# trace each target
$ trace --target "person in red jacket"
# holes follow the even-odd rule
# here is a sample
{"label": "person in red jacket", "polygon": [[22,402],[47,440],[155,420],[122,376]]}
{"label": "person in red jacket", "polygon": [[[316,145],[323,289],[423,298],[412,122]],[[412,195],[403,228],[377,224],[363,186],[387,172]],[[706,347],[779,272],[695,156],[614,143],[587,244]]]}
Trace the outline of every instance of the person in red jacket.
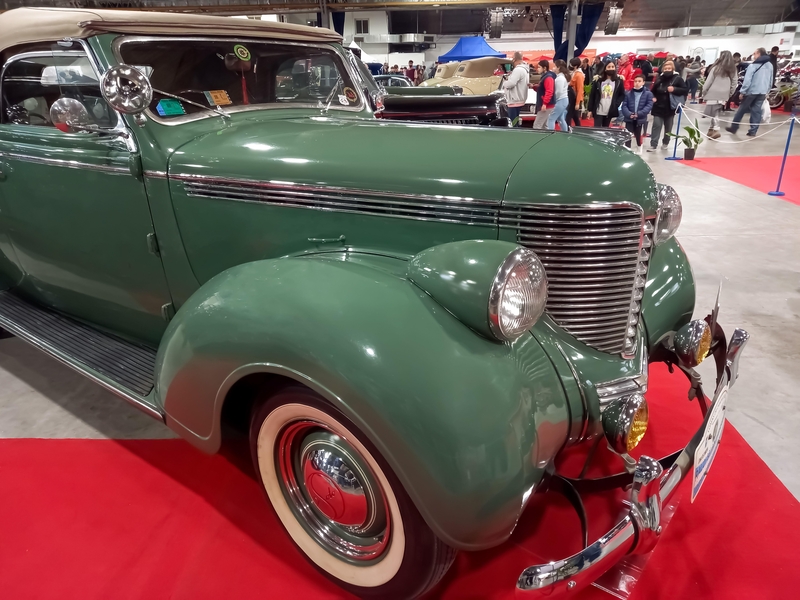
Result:
{"label": "person in red jacket", "polygon": [[634,69],[628,55],[623,54],[619,59],[619,66],[617,74],[619,78],[623,79],[624,88],[627,93],[634,88]]}
{"label": "person in red jacket", "polygon": [[555,73],[550,70],[550,63],[546,60],[542,60],[538,62],[537,71],[541,75],[541,79],[537,89],[536,116],[533,127],[536,129],[545,129],[549,115],[555,106],[555,88],[554,84],[555,80]]}

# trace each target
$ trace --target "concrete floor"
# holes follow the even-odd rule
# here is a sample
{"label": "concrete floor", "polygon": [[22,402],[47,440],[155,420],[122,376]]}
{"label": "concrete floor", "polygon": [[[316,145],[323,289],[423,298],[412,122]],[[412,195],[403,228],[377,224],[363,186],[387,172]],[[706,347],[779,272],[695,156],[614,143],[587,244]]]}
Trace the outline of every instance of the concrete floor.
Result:
{"label": "concrete floor", "polygon": [[[746,328],[752,336],[741,363],[740,378],[730,396],[728,418],[796,497],[800,499],[800,405],[796,404],[800,382],[800,318],[800,207],[679,163],[665,160],[666,151],[643,154],[659,181],[674,186],[683,200],[684,214],[678,237],[691,258],[698,289],[697,317],[705,316],[713,305],[720,279],[724,279],[720,321],[729,331],[738,326]],[[147,417],[99,387],[17,339],[0,339],[0,437],[144,439],[174,437],[166,427]],[[787,127],[775,133],[741,144],[703,143],[697,156],[780,155],[784,149]],[[746,140],[743,129],[736,138],[724,133],[721,141]],[[800,155],[800,129],[790,152]],[[713,380],[712,365],[703,365],[706,380]],[[781,114],[774,115],[776,121],[786,118]]]}

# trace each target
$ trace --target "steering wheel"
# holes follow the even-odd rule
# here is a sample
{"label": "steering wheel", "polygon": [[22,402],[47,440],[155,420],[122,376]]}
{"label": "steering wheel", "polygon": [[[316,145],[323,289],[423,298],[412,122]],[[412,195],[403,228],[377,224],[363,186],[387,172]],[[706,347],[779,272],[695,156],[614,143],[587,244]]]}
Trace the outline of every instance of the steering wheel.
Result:
{"label": "steering wheel", "polygon": [[42,115],[37,113],[29,112],[28,115],[29,120],[35,117],[35,118],[40,119],[41,123],[29,123],[32,125],[48,125],[51,123],[50,122],[46,117]]}

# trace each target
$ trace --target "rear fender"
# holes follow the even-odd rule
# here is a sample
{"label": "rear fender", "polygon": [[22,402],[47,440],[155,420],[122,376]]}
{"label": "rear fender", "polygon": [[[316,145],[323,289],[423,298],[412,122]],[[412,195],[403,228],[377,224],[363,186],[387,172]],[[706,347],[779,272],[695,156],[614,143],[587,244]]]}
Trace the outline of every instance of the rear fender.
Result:
{"label": "rear fender", "polygon": [[406,260],[340,253],[254,262],[235,267],[210,280],[182,306],[166,332],[157,360],[157,394],[170,427],[204,451],[215,452],[220,446],[220,416],[227,391],[243,376],[253,373],[278,373],[311,387],[339,409],[367,435],[398,476],[425,519],[441,539],[459,549],[479,549],[498,544],[511,535],[524,500],[567,437],[568,412],[562,386],[545,352],[533,336],[526,334],[512,344],[502,344],[477,335],[405,278]]}

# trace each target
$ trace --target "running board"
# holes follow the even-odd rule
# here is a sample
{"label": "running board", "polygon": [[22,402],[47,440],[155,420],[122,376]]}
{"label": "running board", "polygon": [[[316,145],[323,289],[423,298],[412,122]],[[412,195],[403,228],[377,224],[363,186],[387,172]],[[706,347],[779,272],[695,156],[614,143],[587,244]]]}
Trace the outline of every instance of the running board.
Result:
{"label": "running board", "polygon": [[163,414],[145,398],[153,390],[156,351],[99,331],[81,323],[29,303],[4,290],[0,295],[0,327],[24,340],[117,395],[151,416],[163,421]]}

